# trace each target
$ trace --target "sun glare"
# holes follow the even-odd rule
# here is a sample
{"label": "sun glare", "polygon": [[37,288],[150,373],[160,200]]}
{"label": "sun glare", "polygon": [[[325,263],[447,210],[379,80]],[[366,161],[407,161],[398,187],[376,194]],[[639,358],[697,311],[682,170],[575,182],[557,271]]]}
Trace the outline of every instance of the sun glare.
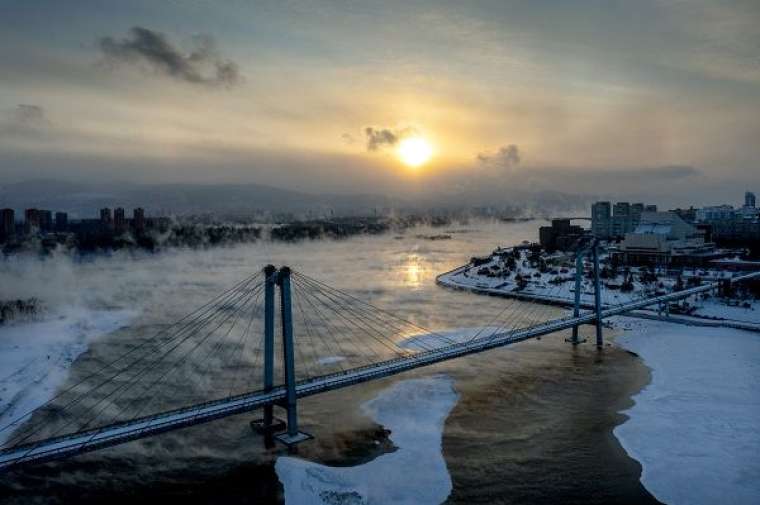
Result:
{"label": "sun glare", "polygon": [[406,165],[410,167],[418,167],[429,161],[433,153],[432,147],[428,141],[420,137],[409,137],[400,141],[397,150],[398,155],[401,161]]}

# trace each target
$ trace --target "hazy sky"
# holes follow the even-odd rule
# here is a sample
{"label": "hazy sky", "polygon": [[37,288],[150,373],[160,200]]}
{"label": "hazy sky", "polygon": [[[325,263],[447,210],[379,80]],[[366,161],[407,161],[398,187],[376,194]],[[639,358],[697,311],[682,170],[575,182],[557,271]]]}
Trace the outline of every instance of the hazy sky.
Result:
{"label": "hazy sky", "polygon": [[[303,190],[384,192],[407,195],[460,188],[498,190],[548,189],[566,192],[640,194],[660,199],[674,194],[700,204],[729,196],[738,201],[746,186],[760,188],[760,1],[726,2],[704,0],[423,2],[169,1],[0,1],[0,173],[4,182],[41,178],[167,182],[256,182]],[[433,146],[434,159],[414,171],[396,157],[394,142],[409,135],[425,137]]]}

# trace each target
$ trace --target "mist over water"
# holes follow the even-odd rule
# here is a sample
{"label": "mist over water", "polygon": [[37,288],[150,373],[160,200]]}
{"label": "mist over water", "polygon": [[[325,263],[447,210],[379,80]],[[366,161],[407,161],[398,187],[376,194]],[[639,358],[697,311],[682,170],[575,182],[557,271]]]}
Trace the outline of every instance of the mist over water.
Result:
{"label": "mist over water", "polygon": [[[299,456],[325,464],[352,465],[388,449],[376,426],[358,407],[394,381],[444,372],[453,378],[460,399],[446,422],[442,447],[453,483],[451,503],[603,503],[612,499],[641,503],[651,499],[638,482],[640,467],[621,450],[610,430],[624,419],[615,412],[629,405],[629,397],[648,381],[645,368],[631,355],[611,347],[600,357],[591,346],[571,350],[559,334],[529,342],[303,400],[299,405],[302,428],[317,437],[299,448]],[[320,240],[292,244],[268,242],[202,251],[174,250],[155,255],[123,252],[74,260],[64,256],[45,259],[15,258],[0,264],[0,298],[40,297],[57,314],[70,310],[129,310],[136,314],[129,326],[96,339],[72,367],[70,383],[153,333],[156,327],[176,320],[218,293],[269,264],[288,266],[431,330],[484,326],[503,306],[504,300],[436,287],[435,276],[496,248],[536,239],[539,223],[472,222],[447,228],[420,228],[374,236],[359,236],[340,241]],[[62,501],[131,503],[138,499],[172,496],[193,503],[277,502],[282,496],[272,464],[285,450],[264,451],[260,438],[247,425],[258,413],[229,418],[53,463],[16,471],[0,477],[0,496],[9,503],[27,503],[32,497],[44,501]],[[200,366],[196,376],[186,376],[185,389],[209,387]],[[421,236],[449,233],[451,240],[428,240]]]}

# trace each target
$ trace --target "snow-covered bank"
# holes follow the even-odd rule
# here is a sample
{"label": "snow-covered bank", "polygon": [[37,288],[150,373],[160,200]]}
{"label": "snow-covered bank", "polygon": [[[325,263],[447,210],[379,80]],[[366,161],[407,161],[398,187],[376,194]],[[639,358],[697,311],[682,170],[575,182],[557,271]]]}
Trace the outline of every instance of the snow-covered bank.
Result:
{"label": "snow-covered bank", "polygon": [[717,503],[756,504],[760,495],[760,395],[760,337],[755,333],[723,328],[694,327],[668,323],[622,318],[616,323],[627,331],[616,341],[627,349],[638,354],[652,370],[652,383],[634,397],[635,405],[625,413],[631,418],[613,431],[627,452],[642,464],[642,484],[658,499],[669,504],[712,504]]}
{"label": "snow-covered bank", "polygon": [[760,301],[747,299],[742,301],[741,305],[730,305],[714,299],[704,301],[698,305],[693,315],[698,317],[713,318],[723,320],[760,324]]}
{"label": "snow-covered bank", "polygon": [[[55,395],[58,388],[65,380],[70,366],[78,356],[87,350],[88,343],[99,336],[113,331],[126,324],[135,315],[133,311],[119,310],[87,310],[79,309],[41,321],[11,325],[0,328],[0,429],[20,416],[42,405]],[[0,443],[6,440],[13,431],[9,429],[0,432]]]}
{"label": "snow-covered bank", "polygon": [[449,496],[452,484],[441,450],[442,437],[445,419],[458,400],[458,395],[453,389],[453,379],[439,375],[429,378],[408,380],[396,383],[362,406],[363,411],[378,423],[391,430],[391,439],[398,449],[394,452],[382,455],[365,464],[353,467],[330,467],[291,457],[279,457],[275,467],[279,480],[283,483],[286,504],[439,504]]}
{"label": "snow-covered bank", "polygon": [[[514,273],[503,277],[491,277],[472,273],[480,268],[469,264],[437,276],[436,283],[442,286],[482,294],[502,296],[531,302],[546,303],[568,307],[574,304],[574,268],[562,269],[567,273],[564,277],[540,272],[535,268],[523,267],[522,274],[527,280],[524,288],[518,290]],[[717,326],[716,321],[724,322],[723,326],[760,331],[760,301],[741,294],[731,299],[695,294],[684,299],[682,305],[673,309],[671,321],[680,319],[685,322],[699,323],[699,319],[705,322],[705,326]],[[645,295],[654,296],[658,293],[671,292],[675,289],[675,281],[672,277],[661,280],[662,290],[654,291],[637,281],[633,281],[634,291],[623,294],[618,284],[605,282],[601,291],[603,307],[610,307],[639,300]],[[592,309],[594,301],[593,287],[589,279],[584,279],[580,300],[581,304]],[[656,308],[644,309],[630,313],[647,317],[660,314]],[[711,272],[711,279],[729,278],[732,272]],[[493,258],[486,266],[492,269],[499,261]]]}

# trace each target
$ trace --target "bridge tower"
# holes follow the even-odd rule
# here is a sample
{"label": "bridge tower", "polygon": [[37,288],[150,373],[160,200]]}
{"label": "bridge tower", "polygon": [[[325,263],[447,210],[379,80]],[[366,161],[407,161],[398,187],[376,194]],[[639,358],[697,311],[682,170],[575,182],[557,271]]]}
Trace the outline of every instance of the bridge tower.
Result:
{"label": "bridge tower", "polygon": [[[582,282],[584,251],[580,247],[576,254],[575,265],[574,306],[573,313],[573,317],[580,317],[580,307]],[[566,340],[574,345],[586,342],[585,338],[581,339],[579,335],[579,325],[572,326],[572,334],[571,338]]]}
{"label": "bridge tower", "polygon": [[596,318],[596,344],[597,348],[603,348],[603,330],[601,291],[600,272],[599,249],[599,243],[598,239],[594,241],[592,252],[594,267],[594,295]]}
{"label": "bridge tower", "polygon": [[272,448],[275,439],[290,447],[312,438],[309,434],[299,431],[298,427],[295,362],[295,343],[293,327],[290,268],[285,266],[277,270],[272,264],[264,268],[265,279],[264,352],[264,392],[272,391],[274,384],[274,355],[275,295],[276,287],[279,287],[282,343],[283,347],[283,368],[285,381],[286,399],[279,405],[287,411],[287,422],[274,418],[272,404],[264,407],[263,419],[252,421],[251,426],[265,437],[265,447]]}
{"label": "bridge tower", "polygon": [[[582,283],[584,259],[590,252],[593,263],[594,293],[594,309],[596,316],[595,322],[596,334],[596,342],[597,348],[603,348],[603,330],[601,290],[600,273],[600,262],[599,239],[594,239],[593,244],[589,247],[580,247],[576,253],[575,270],[575,284],[573,317],[580,317]],[[579,334],[578,325],[572,327],[572,337],[566,340],[575,345],[585,342],[585,339],[580,339]]]}

